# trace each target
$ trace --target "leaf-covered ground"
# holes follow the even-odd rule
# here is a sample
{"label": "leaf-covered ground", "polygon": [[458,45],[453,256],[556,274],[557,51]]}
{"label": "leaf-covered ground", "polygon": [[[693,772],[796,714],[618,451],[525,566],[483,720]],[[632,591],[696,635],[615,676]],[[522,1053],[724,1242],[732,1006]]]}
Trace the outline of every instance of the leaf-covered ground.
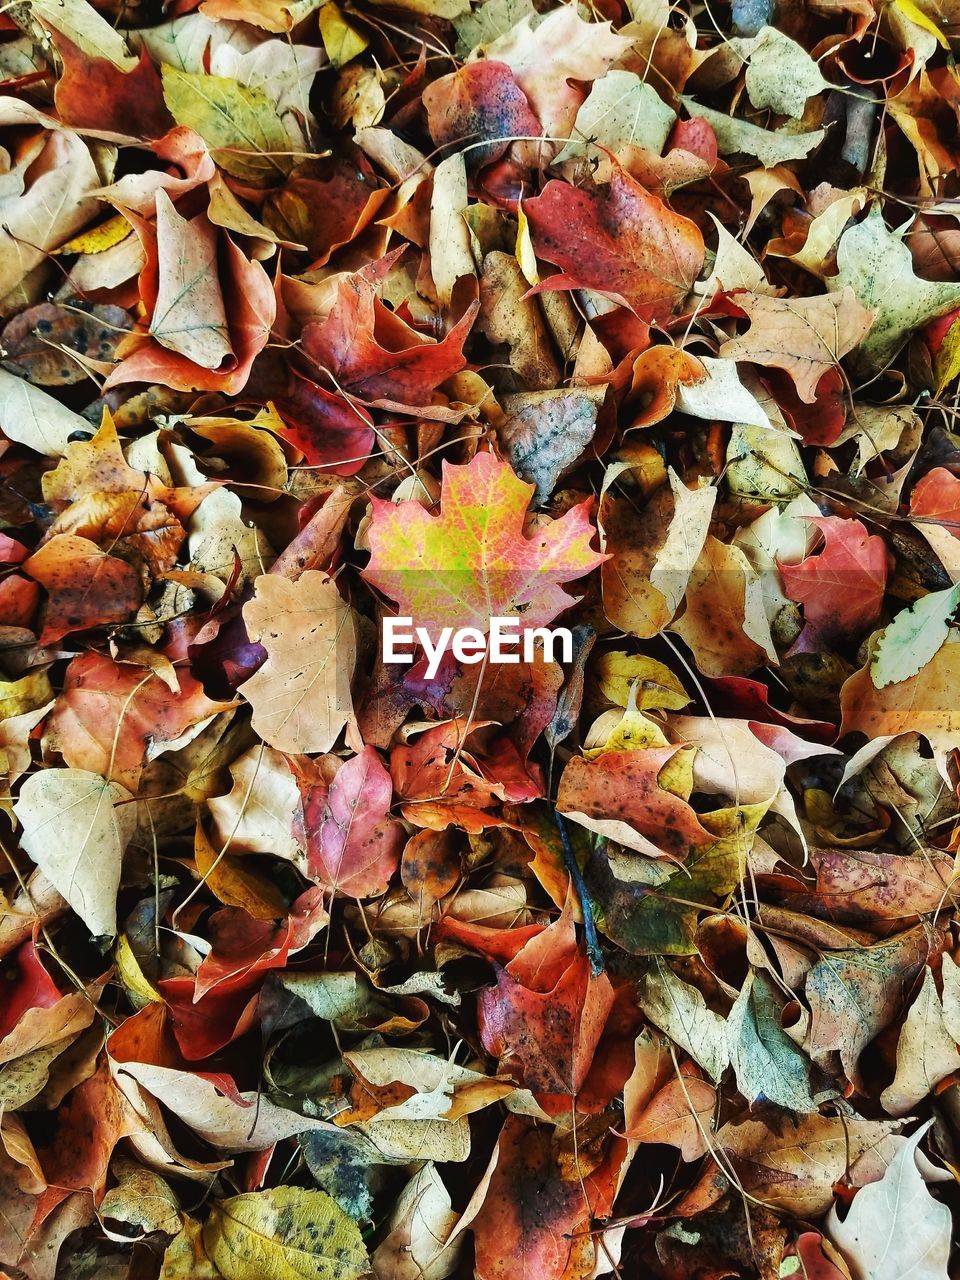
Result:
{"label": "leaf-covered ground", "polygon": [[[23,0],[0,11],[0,1268],[9,1280],[579,1280],[608,1275],[659,1280],[947,1280],[960,1164],[960,968],[956,927],[960,718],[960,209],[957,0],[598,0],[594,7],[524,0]],[[491,617],[572,632],[571,650],[499,665],[482,654]],[[423,628],[414,663],[385,662],[385,618]],[[467,626],[480,631],[476,652],[442,650],[440,638]]]}

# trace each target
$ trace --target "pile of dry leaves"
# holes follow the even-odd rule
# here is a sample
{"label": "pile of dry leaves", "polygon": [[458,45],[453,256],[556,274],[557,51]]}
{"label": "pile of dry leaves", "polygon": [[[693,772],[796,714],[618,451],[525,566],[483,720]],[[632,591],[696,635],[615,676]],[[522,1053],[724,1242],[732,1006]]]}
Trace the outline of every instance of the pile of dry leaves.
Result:
{"label": "pile of dry leaves", "polygon": [[[957,0],[570,0],[20,0],[0,14],[0,1274],[13,1280],[586,1280],[607,1275],[674,1280],[947,1280],[960,1167],[959,751],[960,747],[960,147]],[[494,617],[533,638],[511,663],[483,649]],[[407,661],[385,661],[385,622],[421,634]],[[476,652],[439,643],[470,626],[482,632]]]}

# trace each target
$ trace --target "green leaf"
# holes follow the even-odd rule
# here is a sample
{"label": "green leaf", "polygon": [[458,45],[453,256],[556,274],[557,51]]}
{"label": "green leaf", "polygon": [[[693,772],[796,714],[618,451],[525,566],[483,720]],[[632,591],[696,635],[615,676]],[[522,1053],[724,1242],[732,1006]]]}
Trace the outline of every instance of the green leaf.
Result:
{"label": "green leaf", "polygon": [[203,1241],[207,1254],[226,1280],[357,1280],[370,1272],[369,1258],[358,1227],[326,1192],[282,1186],[263,1192],[238,1195],[214,1205],[203,1229]]}
{"label": "green leaf", "polygon": [[656,958],[648,962],[648,967],[638,983],[637,994],[638,1004],[650,1021],[680,1046],[705,1070],[712,1080],[719,1081],[729,1061],[724,1019],[708,1007],[702,993],[695,987],[683,981],[663,959]]}
{"label": "green leaf", "polygon": [[623,850],[606,841],[608,853],[594,852],[584,872],[598,927],[614,943],[634,955],[687,955],[696,953],[695,935],[700,911],[720,905],[741,880],[754,833],[770,804],[765,802],[698,815],[702,824],[718,836],[714,842],[692,851],[682,866]]}
{"label": "green leaf", "polygon": [[273,100],[261,89],[248,87],[226,77],[180,71],[171,65],[163,65],[162,70],[164,101],[178,123],[196,131],[210,147],[214,161],[229,174],[248,182],[261,185],[282,178],[292,167],[294,158],[290,153],[290,140]]}
{"label": "green leaf", "polygon": [[924,596],[907,609],[902,610],[882,632],[876,645],[870,667],[871,682],[877,690],[916,676],[937,653],[949,634],[949,621],[960,603],[960,584],[950,588]]}
{"label": "green leaf", "polygon": [[462,58],[479,45],[491,43],[500,36],[504,35],[525,18],[535,13],[531,0],[486,0],[481,5],[457,18],[452,24],[457,35],[456,55]]}
{"label": "green leaf", "polygon": [[960,283],[950,282],[935,283],[915,276],[911,252],[901,237],[909,223],[894,232],[886,227],[879,206],[875,204],[863,222],[852,226],[841,236],[837,251],[838,274],[826,281],[832,292],[850,285],[863,306],[875,311],[876,316],[869,332],[857,351],[854,361],[858,373],[873,374],[883,369],[896,354],[911,332],[960,304]]}
{"label": "green leaf", "polygon": [[642,147],[660,156],[677,114],[665,104],[654,89],[633,72],[622,70],[612,70],[593,84],[589,95],[578,111],[572,136],[555,160],[556,164],[585,154],[598,155],[593,143],[614,152],[629,145]]}
{"label": "green leaf", "polygon": [[715,133],[721,154],[743,154],[755,156],[765,168],[771,168],[786,161],[803,159],[825,139],[826,129],[804,132],[784,130],[766,130],[749,122],[706,107],[689,97],[682,96],[681,101],[691,115],[705,119]]}
{"label": "green leaf", "polygon": [[807,99],[828,87],[816,62],[803,47],[775,28],[765,25],[756,36],[750,39],[738,39],[730,42],[734,50],[748,61],[745,84],[751,104],[758,109],[768,108],[777,113],[799,119],[803,115]]}
{"label": "green leaf", "polygon": [[817,1111],[817,1104],[812,1095],[811,1075],[812,1063],[783,1029],[781,1018],[781,1002],[769,977],[760,970],[749,974],[728,1018],[727,1033],[731,1060],[740,1092],[751,1102],[766,1099],[795,1112],[810,1113]]}

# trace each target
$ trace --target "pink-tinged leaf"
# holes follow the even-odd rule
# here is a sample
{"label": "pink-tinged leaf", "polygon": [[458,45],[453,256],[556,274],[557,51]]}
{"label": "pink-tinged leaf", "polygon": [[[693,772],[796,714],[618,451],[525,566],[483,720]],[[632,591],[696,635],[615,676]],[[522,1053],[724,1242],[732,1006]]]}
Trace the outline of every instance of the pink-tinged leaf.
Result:
{"label": "pink-tinged leaf", "polygon": [[301,777],[308,851],[308,871],[317,881],[337,894],[357,898],[375,896],[384,892],[398,864],[403,841],[403,827],[389,816],[393,791],[390,775],[371,746],[366,747],[341,765],[324,793],[323,786],[312,786]]}
{"label": "pink-tinged leaf", "polygon": [[648,319],[667,319],[686,297],[703,264],[705,249],[701,233],[693,222],[673,212],[669,206],[619,169],[615,169],[608,188],[583,189],[555,179],[547,183],[539,197],[523,202],[538,256],[561,268],[562,276],[548,279],[547,288],[591,288],[614,298]]}
{"label": "pink-tinged leaf", "polygon": [[540,123],[508,66],[491,58],[465,64],[459,70],[436,81],[425,90],[423,97],[431,136],[438,146],[463,145],[468,138],[472,145],[490,139],[489,145],[474,148],[466,154],[467,163],[475,166],[499,159],[511,144],[511,137],[526,138],[539,136],[542,132]]}
{"label": "pink-tinged leaf", "polygon": [[913,489],[910,498],[910,515],[943,525],[954,536],[960,538],[960,479],[944,467],[935,467],[920,479]]}
{"label": "pink-tinged leaf", "polygon": [[436,517],[417,502],[392,503],[373,497],[373,516],[368,535],[371,557],[363,576],[397,605],[399,613],[436,635],[444,626],[477,628],[486,634],[492,617],[518,616],[524,628],[544,627],[575,601],[560,586],[586,575],[606,558],[590,548],[595,531],[589,519],[590,502],[575,505],[560,520],[540,520],[528,527],[527,512],[535,487],[520,480],[508,463],[489,453],[480,453],[465,467],[444,462],[440,510]]}
{"label": "pink-tinged leaf", "polygon": [[859,520],[831,516],[814,518],[814,522],[823,535],[824,543],[822,550],[795,565],[781,565],[780,570],[787,596],[804,607],[805,627],[794,647],[794,652],[812,652],[834,638],[860,636],[879,616],[888,577],[888,555],[882,537],[870,534]]}

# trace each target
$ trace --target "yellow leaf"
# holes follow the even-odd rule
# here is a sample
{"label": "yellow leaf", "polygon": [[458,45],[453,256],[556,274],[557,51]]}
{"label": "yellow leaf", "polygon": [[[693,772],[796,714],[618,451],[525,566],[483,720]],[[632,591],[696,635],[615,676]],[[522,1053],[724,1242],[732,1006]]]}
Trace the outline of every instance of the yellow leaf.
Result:
{"label": "yellow leaf", "polygon": [[164,101],[178,123],[195,130],[209,146],[216,164],[233,176],[252,183],[264,184],[288,173],[293,163],[288,136],[274,101],[261,89],[247,86],[227,77],[184,72],[165,64],[162,68]]}
{"label": "yellow leaf", "polygon": [[538,266],[530,232],[527,218],[522,208],[522,203],[518,202],[518,229],[517,233],[515,255],[523,274],[529,285],[536,286],[539,282]]}
{"label": "yellow leaf", "polygon": [[326,1192],[281,1186],[263,1192],[242,1194],[215,1204],[203,1229],[203,1242],[208,1256],[226,1280],[303,1280],[308,1275],[314,1280],[356,1280],[369,1273],[369,1258],[358,1227]]}
{"label": "yellow leaf", "polygon": [[53,251],[53,255],[88,254],[99,254],[125,240],[132,230],[132,226],[122,214],[117,214],[96,226],[77,235]]}
{"label": "yellow leaf", "polygon": [[244,867],[242,858],[228,853],[220,855],[210,842],[199,822],[195,834],[194,853],[197,869],[208,889],[225,905],[241,908],[256,919],[274,920],[286,914],[287,904],[282,894],[266,877]]}
{"label": "yellow leaf", "polygon": [[949,51],[950,45],[948,40],[944,33],[918,5],[912,0],[893,0],[893,7],[911,22],[925,30],[934,37],[941,46]]}
{"label": "yellow leaf", "polygon": [[680,710],[691,701],[675,675],[663,664],[650,658],[621,651],[613,651],[603,655],[597,662],[597,673],[601,689],[606,697],[619,706],[627,707],[631,686],[637,685],[636,705],[640,711],[654,709]]}
{"label": "yellow leaf", "polygon": [[328,0],[319,10],[319,24],[322,41],[330,62],[336,67],[344,66],[368,47],[368,41],[365,36],[346,20],[340,8],[332,0]]}
{"label": "yellow leaf", "polygon": [[163,998],[145,976],[126,934],[120,934],[116,945],[115,956],[117,970],[125,988],[143,1003],[163,1003]]}
{"label": "yellow leaf", "polygon": [[53,696],[52,688],[46,670],[35,670],[14,681],[0,681],[0,720],[20,715],[37,709],[50,702]]}
{"label": "yellow leaf", "polygon": [[935,356],[935,375],[937,379],[937,396],[941,395],[946,387],[960,375],[960,315],[951,324]]}
{"label": "yellow leaf", "polygon": [[220,1274],[207,1257],[203,1246],[200,1223],[183,1214],[181,1230],[168,1245],[163,1257],[162,1280],[221,1280]]}

